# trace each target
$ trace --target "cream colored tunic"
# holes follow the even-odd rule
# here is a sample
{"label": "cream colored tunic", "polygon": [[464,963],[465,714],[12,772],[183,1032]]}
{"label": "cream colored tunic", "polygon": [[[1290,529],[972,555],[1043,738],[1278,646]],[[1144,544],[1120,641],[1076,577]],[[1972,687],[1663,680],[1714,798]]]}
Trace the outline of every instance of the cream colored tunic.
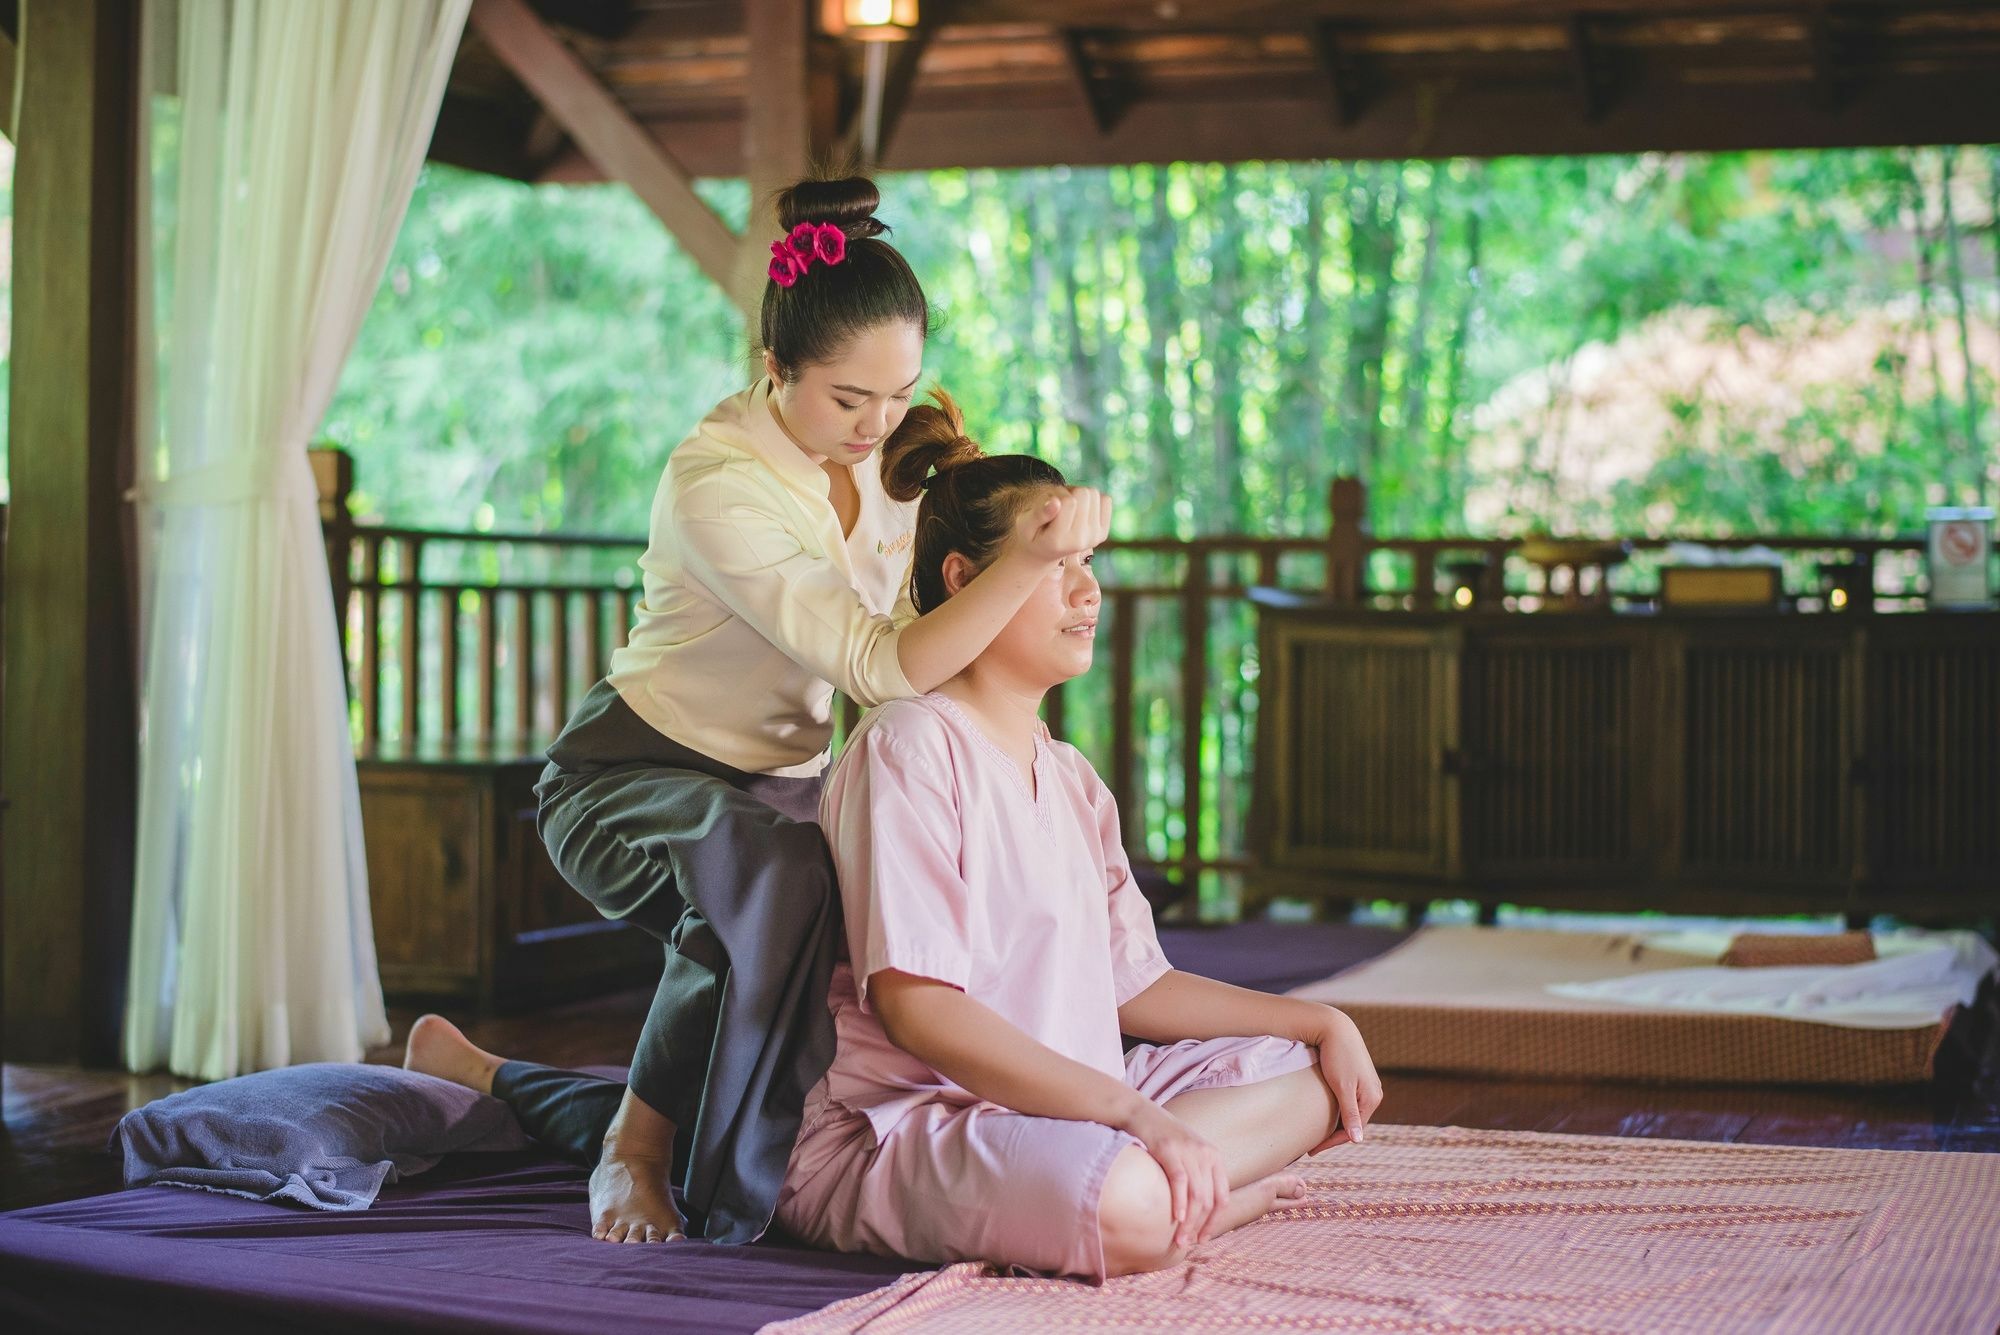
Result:
{"label": "cream colored tunic", "polygon": [[836,687],[865,707],[916,694],[899,664],[900,629],[916,616],[908,592],[916,504],[892,501],[881,488],[879,451],[852,469],[862,507],[853,531],[843,538],[825,472],[791,442],[771,414],[768,378],[722,402],[670,456],[654,502],[648,547],[640,562],[644,587],[628,645],[613,653],[608,681],[639,717],[674,741],[744,771],[787,776],[815,776],[825,767],[831,734],[831,696]]}

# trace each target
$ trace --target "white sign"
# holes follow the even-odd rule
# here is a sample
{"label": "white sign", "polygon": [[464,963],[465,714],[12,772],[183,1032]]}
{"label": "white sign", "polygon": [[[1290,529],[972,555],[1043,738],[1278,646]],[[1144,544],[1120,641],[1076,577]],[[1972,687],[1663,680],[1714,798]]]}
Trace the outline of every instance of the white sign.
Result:
{"label": "white sign", "polygon": [[1994,511],[1991,507],[1954,507],[1927,510],[1929,525],[1928,563],[1930,578],[1929,605],[1934,608],[1985,608],[1991,604],[1990,565]]}

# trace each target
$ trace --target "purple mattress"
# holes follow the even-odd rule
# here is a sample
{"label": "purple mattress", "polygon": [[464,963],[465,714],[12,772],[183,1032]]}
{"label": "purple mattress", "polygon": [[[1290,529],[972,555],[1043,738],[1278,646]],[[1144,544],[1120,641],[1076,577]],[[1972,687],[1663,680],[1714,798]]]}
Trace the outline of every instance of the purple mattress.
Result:
{"label": "purple mattress", "polygon": [[[0,1215],[0,1326],[10,1330],[94,1330],[142,1324],[148,1332],[210,1330],[266,1321],[291,1330],[453,1330],[563,1332],[644,1324],[669,1335],[747,1332],[878,1287],[913,1264],[819,1252],[771,1241],[745,1247],[606,1245],[588,1237],[583,1172],[534,1154],[456,1155],[428,1173],[385,1190],[364,1213],[324,1213],[171,1187],[132,1190]],[[1161,939],[1178,967],[1275,992],[1334,972],[1388,949],[1402,934],[1336,925],[1252,923],[1230,928],[1165,930]]]}

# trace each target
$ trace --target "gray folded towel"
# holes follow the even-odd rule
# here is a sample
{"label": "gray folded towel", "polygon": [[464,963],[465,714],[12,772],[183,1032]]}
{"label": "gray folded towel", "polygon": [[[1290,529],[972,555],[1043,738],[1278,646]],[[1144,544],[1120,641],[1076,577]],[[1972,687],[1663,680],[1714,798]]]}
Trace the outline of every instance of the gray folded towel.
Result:
{"label": "gray folded towel", "polygon": [[386,1065],[318,1063],[266,1071],[189,1089],[127,1113],[112,1133],[111,1148],[123,1156],[125,1185],[174,1185],[334,1211],[366,1210],[383,1185],[427,1170],[450,1152],[519,1150],[530,1143],[503,1102],[438,1078]]}

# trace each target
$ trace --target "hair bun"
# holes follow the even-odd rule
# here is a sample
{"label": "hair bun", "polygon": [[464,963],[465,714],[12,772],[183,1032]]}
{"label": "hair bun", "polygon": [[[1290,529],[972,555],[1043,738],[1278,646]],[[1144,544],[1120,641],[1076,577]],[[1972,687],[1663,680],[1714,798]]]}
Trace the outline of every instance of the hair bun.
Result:
{"label": "hair bun", "polygon": [[776,200],[776,212],[781,231],[788,233],[801,222],[831,223],[840,227],[850,241],[882,235],[891,230],[873,215],[880,204],[879,192],[872,180],[858,175],[831,179],[807,178],[780,192]]}
{"label": "hair bun", "polygon": [[883,447],[882,473],[885,491],[895,500],[912,501],[949,472],[986,457],[979,445],[964,434],[963,415],[953,399],[943,390],[935,387],[930,394],[931,402],[912,406]]}

